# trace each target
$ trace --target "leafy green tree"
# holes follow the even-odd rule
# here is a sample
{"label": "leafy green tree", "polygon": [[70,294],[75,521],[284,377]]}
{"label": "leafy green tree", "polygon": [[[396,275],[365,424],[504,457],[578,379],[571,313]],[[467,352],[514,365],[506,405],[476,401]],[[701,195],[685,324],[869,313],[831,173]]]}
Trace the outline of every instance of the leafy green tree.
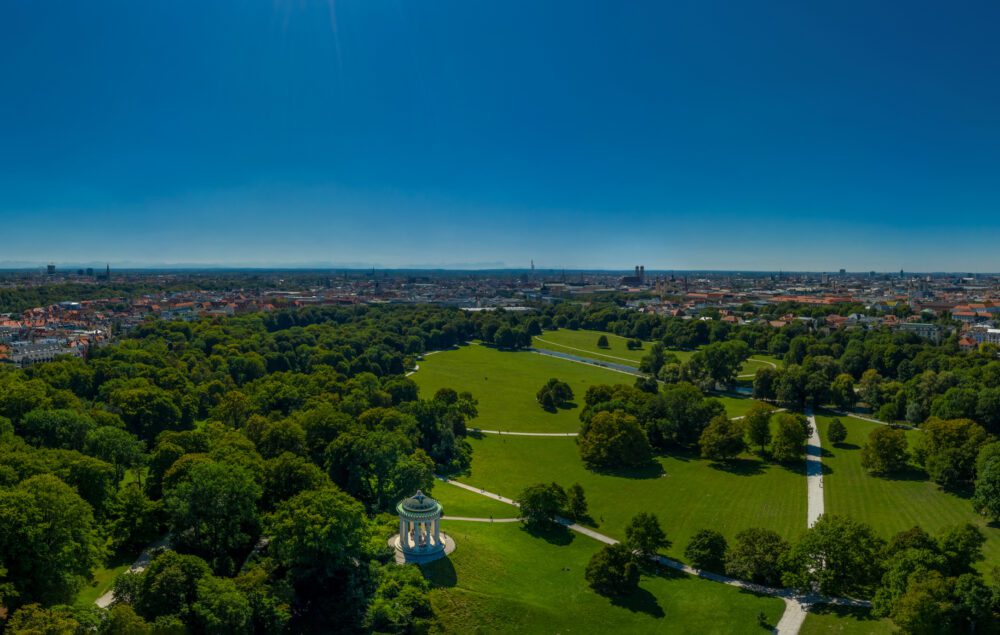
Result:
{"label": "leafy green tree", "polygon": [[270,549],[277,562],[287,568],[293,582],[307,584],[312,580],[319,582],[353,568],[356,560],[362,557],[372,532],[361,504],[335,487],[318,490],[308,490],[278,504],[276,511],[267,519],[272,537]]}
{"label": "leafy green tree", "polygon": [[861,465],[869,472],[875,474],[894,474],[906,469],[908,457],[908,446],[905,434],[902,430],[877,425],[869,434],[868,439],[861,452]]}
{"label": "leafy green tree", "polygon": [[776,585],[780,584],[782,571],[781,562],[789,550],[789,544],[772,530],[756,528],[748,528],[736,534],[734,543],[726,555],[725,567],[727,575],[760,584]]}
{"label": "leafy green tree", "polygon": [[995,522],[1000,522],[1000,457],[994,457],[980,469],[975,485],[975,491],[973,499],[973,506],[977,511]]}
{"label": "leafy green tree", "polygon": [[806,592],[817,590],[823,594],[831,596],[865,597],[870,595],[881,578],[880,554],[885,544],[876,535],[871,527],[849,518],[823,514],[818,520],[791,549],[786,566],[789,570],[784,577],[785,583]]}
{"label": "leafy green tree", "polygon": [[725,413],[725,408],[719,400],[705,398],[702,392],[695,386],[689,383],[683,382],[664,387],[661,394],[656,397],[650,405],[652,419],[649,432],[651,440],[659,446],[674,445],[684,447],[690,447],[696,445],[703,430],[714,417]]}
{"label": "leafy green tree", "polygon": [[828,440],[835,445],[839,444],[845,441],[847,436],[847,430],[843,423],[839,419],[835,418],[829,424],[827,432]]}
{"label": "leafy green tree", "polygon": [[94,421],[86,415],[69,409],[60,409],[56,410],[34,410],[26,414],[17,428],[22,437],[31,444],[44,447],[77,450],[82,450],[89,431],[94,428]]}
{"label": "leafy green tree", "polygon": [[640,572],[638,564],[633,553],[627,546],[620,544],[606,545],[592,556],[586,568],[585,577],[589,585],[598,593],[608,596],[621,596],[634,592],[638,587]]}
{"label": "leafy green tree", "polygon": [[975,478],[975,465],[980,448],[989,441],[989,436],[983,428],[971,420],[966,419],[944,420],[933,417],[921,426],[924,432],[921,436],[922,444],[918,445],[914,453],[915,457],[923,466],[933,481],[944,487],[958,487],[972,482]]}
{"label": "leafy green tree", "polygon": [[857,402],[858,398],[853,377],[850,374],[844,373],[837,376],[830,385],[830,398],[837,407],[846,410],[851,410]]}
{"label": "leafy green tree", "polygon": [[667,547],[669,543],[657,517],[652,513],[640,512],[633,516],[625,528],[626,545],[643,557],[650,557],[655,556],[659,549]]}
{"label": "leafy green tree", "polygon": [[753,398],[768,401],[774,401],[777,397],[777,387],[779,375],[777,369],[766,367],[757,369],[754,377],[753,384]]}
{"label": "leafy green tree", "polygon": [[74,635],[81,629],[81,625],[68,607],[62,606],[46,608],[37,603],[33,603],[23,606],[15,611],[6,624],[6,632],[29,635]]}
{"label": "leafy green tree", "polygon": [[252,610],[248,600],[232,579],[207,575],[198,580],[196,600],[192,606],[195,621],[208,633],[231,634],[235,635],[248,632],[252,616]]}
{"label": "leafy green tree", "polygon": [[273,509],[279,502],[287,499],[305,490],[321,488],[330,484],[329,479],[325,473],[305,458],[286,452],[275,458],[266,461],[264,468],[263,489],[261,502],[264,508]]}
{"label": "leafy green tree", "polygon": [[94,429],[87,433],[85,441],[85,449],[86,453],[110,464],[114,467],[116,485],[121,481],[125,474],[126,470],[139,464],[142,459],[145,446],[138,438],[125,430],[108,426],[103,426]]}
{"label": "leafy green tree", "polygon": [[599,348],[606,349],[610,347],[609,342],[607,336],[602,334],[599,337],[597,341],[597,345]]}
{"label": "leafy green tree", "polygon": [[809,396],[807,388],[808,375],[802,367],[794,364],[785,367],[778,375],[775,390],[777,401],[789,407],[803,408]]}
{"label": "leafy green tree", "polygon": [[264,458],[274,458],[281,454],[286,452],[301,456],[306,455],[307,451],[306,433],[296,421],[289,419],[284,419],[272,423],[264,429],[256,446]]}
{"label": "leafy green tree", "polygon": [[944,394],[937,397],[933,400],[931,408],[931,416],[942,419],[971,419],[976,416],[976,409],[978,396],[975,391],[969,388],[951,387]]}
{"label": "leafy green tree", "polygon": [[977,526],[967,523],[945,529],[938,540],[939,547],[947,562],[947,568],[944,573],[955,576],[970,572],[975,562],[983,560],[982,548],[986,542],[986,537]]}
{"label": "leafy green tree", "polygon": [[684,558],[695,568],[721,573],[725,571],[725,558],[728,547],[727,541],[722,534],[713,530],[703,529],[696,532],[692,537],[684,551]]}
{"label": "leafy green tree", "polygon": [[112,509],[112,519],[111,530],[112,544],[116,550],[136,550],[150,543],[160,534],[163,522],[162,502],[149,499],[137,483],[131,483],[118,490]]}
{"label": "leafy green tree", "polygon": [[770,419],[774,409],[768,404],[755,401],[746,412],[742,421],[747,446],[756,447],[761,455],[771,441]]}
{"label": "leafy green tree", "polygon": [[419,489],[428,491],[433,487],[434,462],[423,450],[415,447],[411,439],[401,430],[388,431],[380,428],[375,430],[354,429],[339,435],[328,447],[325,454],[327,471],[332,481],[360,500],[372,511],[389,509],[405,496],[411,495]]}
{"label": "leafy green tree", "polygon": [[262,490],[245,468],[235,465],[212,462],[194,464],[186,478],[165,492],[164,503],[173,543],[216,560],[216,565],[221,570],[230,569],[231,565],[225,562],[237,550],[247,547],[257,536],[259,521],[256,505]]}
{"label": "leafy green tree", "polygon": [[740,424],[730,419],[726,414],[714,417],[702,433],[699,442],[702,457],[715,461],[728,461],[739,455],[745,448],[744,433]]}
{"label": "leafy green tree", "polygon": [[932,635],[951,631],[953,615],[952,590],[950,582],[935,570],[924,576],[912,576],[905,592],[896,602],[890,617],[904,632],[918,635]]}
{"label": "leafy green tree", "polygon": [[566,512],[572,519],[578,521],[587,518],[588,512],[588,506],[583,488],[579,483],[575,483],[567,489],[567,503]]}
{"label": "leafy green tree", "polygon": [[811,428],[807,419],[801,415],[787,412],[775,414],[777,429],[772,443],[771,454],[776,461],[783,462],[789,462],[801,459],[805,455],[806,445],[811,433]]}
{"label": "leafy green tree", "polygon": [[433,613],[429,596],[430,585],[417,567],[401,567],[391,563],[381,567],[378,572],[376,590],[366,611],[365,626],[373,632],[382,633],[414,633],[425,632],[433,617]]}
{"label": "leafy green tree", "polygon": [[1000,433],[1000,386],[994,386],[985,388],[979,392],[976,405],[976,413],[975,420],[981,424],[989,432],[995,435]]}
{"label": "leafy green tree", "polygon": [[122,418],[130,432],[148,441],[164,430],[178,430],[183,426],[183,414],[170,393],[160,388],[151,386],[147,387],[123,388],[112,392],[109,398],[109,403]]}
{"label": "leafy green tree", "polygon": [[212,573],[203,559],[190,555],[183,555],[171,550],[165,550],[154,555],[148,567],[140,573],[123,573],[116,579],[113,590],[116,601],[130,603],[139,615],[148,620],[155,620],[160,617],[175,616],[189,623],[193,621],[193,605],[197,599],[198,582]]}
{"label": "leafy green tree", "polygon": [[634,416],[618,412],[600,412],[593,417],[588,425],[584,426],[578,438],[578,443],[582,460],[591,469],[602,469],[643,466],[650,462],[652,454],[652,449],[646,436]]}
{"label": "leafy green tree", "polygon": [[518,497],[517,502],[520,508],[523,523],[527,526],[532,527],[544,528],[555,523],[555,517],[565,509],[569,500],[562,487],[555,483],[546,484],[541,483],[524,488]]}
{"label": "leafy green tree", "polygon": [[960,576],[955,580],[953,592],[955,599],[957,617],[966,623],[970,632],[974,632],[979,624],[988,623],[993,617],[993,608],[995,603],[992,590],[985,584],[979,575],[967,573]]}
{"label": "leafy green tree", "polygon": [[665,361],[665,356],[663,344],[659,342],[654,342],[649,351],[640,361],[640,372],[650,375],[657,376]]}
{"label": "leafy green tree", "polygon": [[153,629],[143,618],[139,616],[129,604],[115,604],[108,609],[107,618],[100,626],[98,630],[98,635],[151,635]]}
{"label": "leafy green tree", "polygon": [[70,601],[102,557],[102,542],[97,533],[91,508],[72,488],[49,473],[30,477],[13,488],[0,488],[0,552],[3,556],[3,565],[7,570],[6,580],[15,590],[18,604],[37,602],[51,604]]}
{"label": "leafy green tree", "polygon": [[574,396],[572,389],[569,384],[556,378],[550,378],[544,386],[537,393],[536,398],[545,410],[554,411],[559,407],[566,407],[573,400]]}

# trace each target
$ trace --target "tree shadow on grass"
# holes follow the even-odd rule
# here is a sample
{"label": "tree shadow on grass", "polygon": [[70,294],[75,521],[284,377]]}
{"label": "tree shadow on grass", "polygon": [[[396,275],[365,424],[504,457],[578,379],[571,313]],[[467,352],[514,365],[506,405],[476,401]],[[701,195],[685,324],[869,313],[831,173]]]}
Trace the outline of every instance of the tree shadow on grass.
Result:
{"label": "tree shadow on grass", "polygon": [[872,616],[870,608],[827,604],[817,604],[809,607],[807,612],[819,615],[834,615],[841,619],[850,619],[862,623],[879,621],[877,617]]}
{"label": "tree shadow on grass", "polygon": [[843,442],[838,443],[834,443],[833,446],[838,449],[845,450],[860,450],[861,446],[851,443]]}
{"label": "tree shadow on grass", "polygon": [[[921,469],[909,465],[907,468],[898,472],[878,475],[874,475],[888,481],[927,481],[929,477],[927,473]],[[949,492],[964,498],[971,497],[971,490],[964,496],[957,490],[948,490]]]}
{"label": "tree shadow on grass", "polygon": [[457,584],[457,573],[453,564],[449,557],[445,557],[432,562],[419,565],[421,571],[425,578],[435,587],[455,587]]}
{"label": "tree shadow on grass", "polygon": [[651,461],[647,464],[636,467],[606,468],[599,468],[592,471],[602,475],[634,479],[647,479],[658,478],[664,475],[664,470],[661,464],[656,461]]}
{"label": "tree shadow on grass", "polygon": [[624,596],[616,596],[609,598],[613,606],[627,609],[632,612],[637,613],[645,613],[655,618],[661,618],[665,616],[665,612],[659,604],[654,595],[648,590],[639,587],[634,592]]}
{"label": "tree shadow on grass", "polygon": [[722,462],[712,462],[708,465],[713,469],[735,475],[740,476],[752,476],[761,474],[765,472],[765,466],[763,462],[759,460],[740,458]]}
{"label": "tree shadow on grass", "polygon": [[522,525],[521,530],[526,532],[533,537],[542,539],[551,544],[558,546],[566,546],[573,542],[576,536],[573,532],[566,527],[560,524],[544,526]]}

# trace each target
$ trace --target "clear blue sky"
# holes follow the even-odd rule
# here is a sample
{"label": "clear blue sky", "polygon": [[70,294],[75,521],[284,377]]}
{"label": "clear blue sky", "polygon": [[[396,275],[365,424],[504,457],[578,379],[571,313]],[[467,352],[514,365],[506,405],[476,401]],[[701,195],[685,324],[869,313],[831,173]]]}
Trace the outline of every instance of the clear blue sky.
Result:
{"label": "clear blue sky", "polygon": [[0,261],[295,264],[302,263],[482,266],[607,267],[750,269],[999,271],[1000,261],[1000,3],[923,1],[762,2],[695,0],[689,2],[410,0],[141,0],[0,0]]}

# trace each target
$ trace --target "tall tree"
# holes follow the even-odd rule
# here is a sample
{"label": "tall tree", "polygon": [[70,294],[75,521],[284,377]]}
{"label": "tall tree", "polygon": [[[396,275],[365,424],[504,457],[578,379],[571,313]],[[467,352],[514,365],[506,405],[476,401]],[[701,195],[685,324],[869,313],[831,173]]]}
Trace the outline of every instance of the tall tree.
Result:
{"label": "tall tree", "polygon": [[699,442],[702,457],[715,461],[728,461],[736,457],[745,449],[744,434],[740,424],[730,419],[725,413],[712,419],[701,435]]}
{"label": "tall tree", "polygon": [[17,593],[16,605],[38,602],[53,604],[70,602],[103,554],[102,541],[97,534],[90,506],[70,487],[54,476],[44,474],[29,478],[12,488],[0,488],[0,550],[7,573],[6,579]]}
{"label": "tall tree", "polygon": [[884,426],[876,426],[869,434],[868,439],[861,452],[861,464],[868,472],[876,474],[891,474],[900,472],[906,468],[908,457],[908,446],[905,434],[902,430],[889,428]]}

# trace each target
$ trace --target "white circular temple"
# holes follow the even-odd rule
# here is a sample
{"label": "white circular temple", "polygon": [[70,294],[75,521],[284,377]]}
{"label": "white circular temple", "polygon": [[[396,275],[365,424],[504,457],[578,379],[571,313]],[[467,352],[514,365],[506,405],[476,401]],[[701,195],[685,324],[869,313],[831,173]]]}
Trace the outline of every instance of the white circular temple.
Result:
{"label": "white circular temple", "polygon": [[440,503],[418,490],[415,495],[400,502],[396,507],[400,521],[399,534],[390,539],[390,543],[396,550],[396,558],[398,562],[428,562],[439,558],[454,550],[455,546],[453,541],[440,531],[440,520],[443,514],[443,509]]}

